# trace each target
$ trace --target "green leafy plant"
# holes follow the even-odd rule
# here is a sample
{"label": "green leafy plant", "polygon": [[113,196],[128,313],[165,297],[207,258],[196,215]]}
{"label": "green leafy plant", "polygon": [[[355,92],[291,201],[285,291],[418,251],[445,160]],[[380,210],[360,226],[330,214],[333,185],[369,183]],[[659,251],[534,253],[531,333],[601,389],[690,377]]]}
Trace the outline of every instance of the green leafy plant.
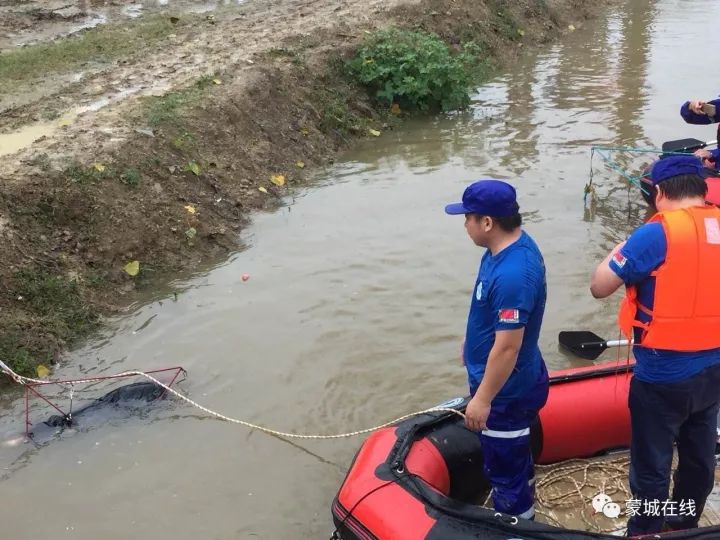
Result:
{"label": "green leafy plant", "polygon": [[349,66],[352,74],[362,83],[370,88],[378,100],[388,104],[397,103],[402,109],[435,110],[450,110],[463,108],[469,104],[469,90],[484,70],[484,62],[479,58],[480,48],[472,43],[468,43],[458,51],[454,51],[435,34],[422,32],[414,32],[391,28],[377,31],[368,37]]}

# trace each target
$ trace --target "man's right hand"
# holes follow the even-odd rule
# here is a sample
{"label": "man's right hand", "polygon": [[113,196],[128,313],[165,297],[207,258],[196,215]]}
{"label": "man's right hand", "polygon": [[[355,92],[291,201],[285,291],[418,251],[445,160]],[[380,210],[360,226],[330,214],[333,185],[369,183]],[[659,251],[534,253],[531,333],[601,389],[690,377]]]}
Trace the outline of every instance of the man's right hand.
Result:
{"label": "man's right hand", "polygon": [[689,107],[692,112],[696,114],[700,114],[704,115],[706,114],[703,108],[706,103],[704,101],[698,100],[691,100],[689,104]]}
{"label": "man's right hand", "polygon": [[706,149],[699,149],[694,152],[694,156],[700,157],[702,161],[704,166],[708,168],[715,168],[715,163],[711,159],[712,155],[710,151]]}

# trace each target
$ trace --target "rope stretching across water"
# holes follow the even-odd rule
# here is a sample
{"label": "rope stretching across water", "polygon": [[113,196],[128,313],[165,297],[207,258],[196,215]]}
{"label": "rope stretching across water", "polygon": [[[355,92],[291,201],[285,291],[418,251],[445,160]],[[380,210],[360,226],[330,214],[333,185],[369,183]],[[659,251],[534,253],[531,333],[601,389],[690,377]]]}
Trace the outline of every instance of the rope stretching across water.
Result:
{"label": "rope stretching across water", "polygon": [[[577,506],[579,501],[581,507],[588,505],[588,497],[581,492],[583,488],[600,488],[588,479],[588,470],[603,471],[611,474],[604,477],[602,489],[608,494],[621,493],[627,497],[629,492],[619,478],[626,476],[627,457],[601,463],[594,463],[577,460],[560,467],[537,466],[538,470],[550,469],[537,483],[537,502],[540,507],[547,510]],[[453,413],[465,419],[464,413],[454,409],[439,407],[431,408],[408,414],[374,427],[346,433],[326,435],[320,434],[299,434],[283,432],[224,415],[201,405],[150,375],[141,371],[129,370],[117,375],[126,376],[134,375],[143,377],[160,386],[181,400],[206,413],[221,420],[236,424],[277,436],[288,438],[321,440],[345,438],[368,433],[384,428],[418,415],[441,412]],[[0,370],[22,386],[29,383],[46,384],[53,383],[72,387],[73,384],[104,380],[105,378],[93,378],[70,381],[58,381],[35,379],[17,374],[0,360]],[[544,492],[550,485],[572,481],[574,486],[564,493],[553,495]],[[608,532],[612,529],[605,529],[589,521],[581,509],[581,517],[590,530]],[[538,509],[538,513],[557,525],[562,526],[555,517],[547,514]],[[583,480],[579,484],[571,475],[579,472],[583,472]],[[603,489],[612,482],[612,489]],[[578,497],[573,501],[567,500],[574,495]]]}
{"label": "rope stretching across water", "polygon": [[[641,181],[643,174],[637,175],[632,174],[610,156],[613,153],[644,154],[667,155],[687,155],[687,152],[669,152],[652,148],[642,148],[627,146],[607,146],[595,145],[591,147],[591,168],[594,155],[597,153],[609,168],[616,172],[626,179],[632,184],[638,187],[644,192],[648,194]],[[592,184],[592,176],[590,182]]]}
{"label": "rope stretching across water", "polygon": [[[591,164],[595,154],[597,154],[605,163],[608,167],[616,172],[626,179],[632,184],[635,185],[641,189],[643,189],[641,182],[643,175],[633,175],[623,168],[618,162],[611,158],[610,153],[613,149],[612,148],[598,147],[593,147],[591,150]],[[622,149],[622,147],[616,147],[616,149]]]}
{"label": "rope stretching across water", "polygon": [[[414,416],[439,412],[444,412],[456,414],[464,419],[466,415],[455,409],[439,407],[431,408],[411,413],[374,427],[364,429],[346,433],[326,435],[318,434],[298,434],[283,432],[224,415],[203,406],[144,372],[131,370],[120,373],[119,376],[128,376],[132,375],[141,376],[160,386],[181,400],[206,413],[221,420],[240,425],[280,437],[300,439],[315,439],[320,440],[346,438],[369,433],[395,424]],[[6,374],[19,384],[24,385],[31,383],[47,384],[51,382],[58,384],[71,386],[81,382],[90,382],[102,379],[85,379],[74,381],[52,381],[36,379],[22,376],[16,373],[0,360],[0,370]]]}

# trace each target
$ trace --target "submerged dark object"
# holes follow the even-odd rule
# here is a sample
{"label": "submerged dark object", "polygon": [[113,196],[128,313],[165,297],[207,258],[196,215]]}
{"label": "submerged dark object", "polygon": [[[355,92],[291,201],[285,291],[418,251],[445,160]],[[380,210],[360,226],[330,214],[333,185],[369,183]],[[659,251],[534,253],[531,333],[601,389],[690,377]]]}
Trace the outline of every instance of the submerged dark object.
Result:
{"label": "submerged dark object", "polygon": [[111,391],[99,398],[73,412],[63,415],[53,415],[43,422],[46,425],[53,427],[68,427],[72,426],[77,417],[87,413],[88,412],[108,405],[115,406],[125,402],[138,401],[151,402],[156,400],[162,396],[166,391],[162,386],[150,381],[143,381],[122,386]]}

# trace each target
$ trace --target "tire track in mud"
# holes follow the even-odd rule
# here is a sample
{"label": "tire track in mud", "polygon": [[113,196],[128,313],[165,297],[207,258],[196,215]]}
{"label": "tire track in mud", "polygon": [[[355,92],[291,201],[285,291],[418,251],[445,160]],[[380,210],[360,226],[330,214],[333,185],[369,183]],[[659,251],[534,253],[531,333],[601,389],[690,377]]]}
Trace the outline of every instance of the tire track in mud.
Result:
{"label": "tire track in mud", "polygon": [[[161,95],[168,91],[191,83],[201,76],[226,71],[236,78],[248,70],[257,69],[262,62],[257,56],[273,49],[281,49],[289,40],[309,38],[340,28],[349,32],[347,39],[357,36],[358,20],[369,27],[378,26],[371,21],[385,22],[376,16],[403,2],[383,2],[376,0],[370,2],[348,1],[339,4],[329,0],[315,0],[309,3],[297,0],[281,0],[273,3],[251,2],[238,8],[207,15],[199,19],[200,28],[193,28],[173,36],[157,50],[128,63],[116,63],[71,84],[59,79],[60,88],[47,95],[39,94],[32,103],[0,112],[0,154],[2,150],[2,136],[13,136],[29,125],[47,124],[46,136],[15,156],[6,171],[15,175],[35,154],[52,153],[54,157],[82,155],[92,151],[95,131],[102,130],[112,132],[114,143],[120,143],[134,133],[124,125],[127,103],[149,95]],[[43,116],[48,107],[59,102],[69,104],[60,114],[57,122],[34,120]],[[84,107],[90,109],[77,116],[73,111]],[[97,107],[92,105],[103,102],[109,105]],[[72,123],[62,119],[73,116]],[[111,147],[104,147],[103,153],[111,151]],[[64,75],[71,78],[77,74]]]}

